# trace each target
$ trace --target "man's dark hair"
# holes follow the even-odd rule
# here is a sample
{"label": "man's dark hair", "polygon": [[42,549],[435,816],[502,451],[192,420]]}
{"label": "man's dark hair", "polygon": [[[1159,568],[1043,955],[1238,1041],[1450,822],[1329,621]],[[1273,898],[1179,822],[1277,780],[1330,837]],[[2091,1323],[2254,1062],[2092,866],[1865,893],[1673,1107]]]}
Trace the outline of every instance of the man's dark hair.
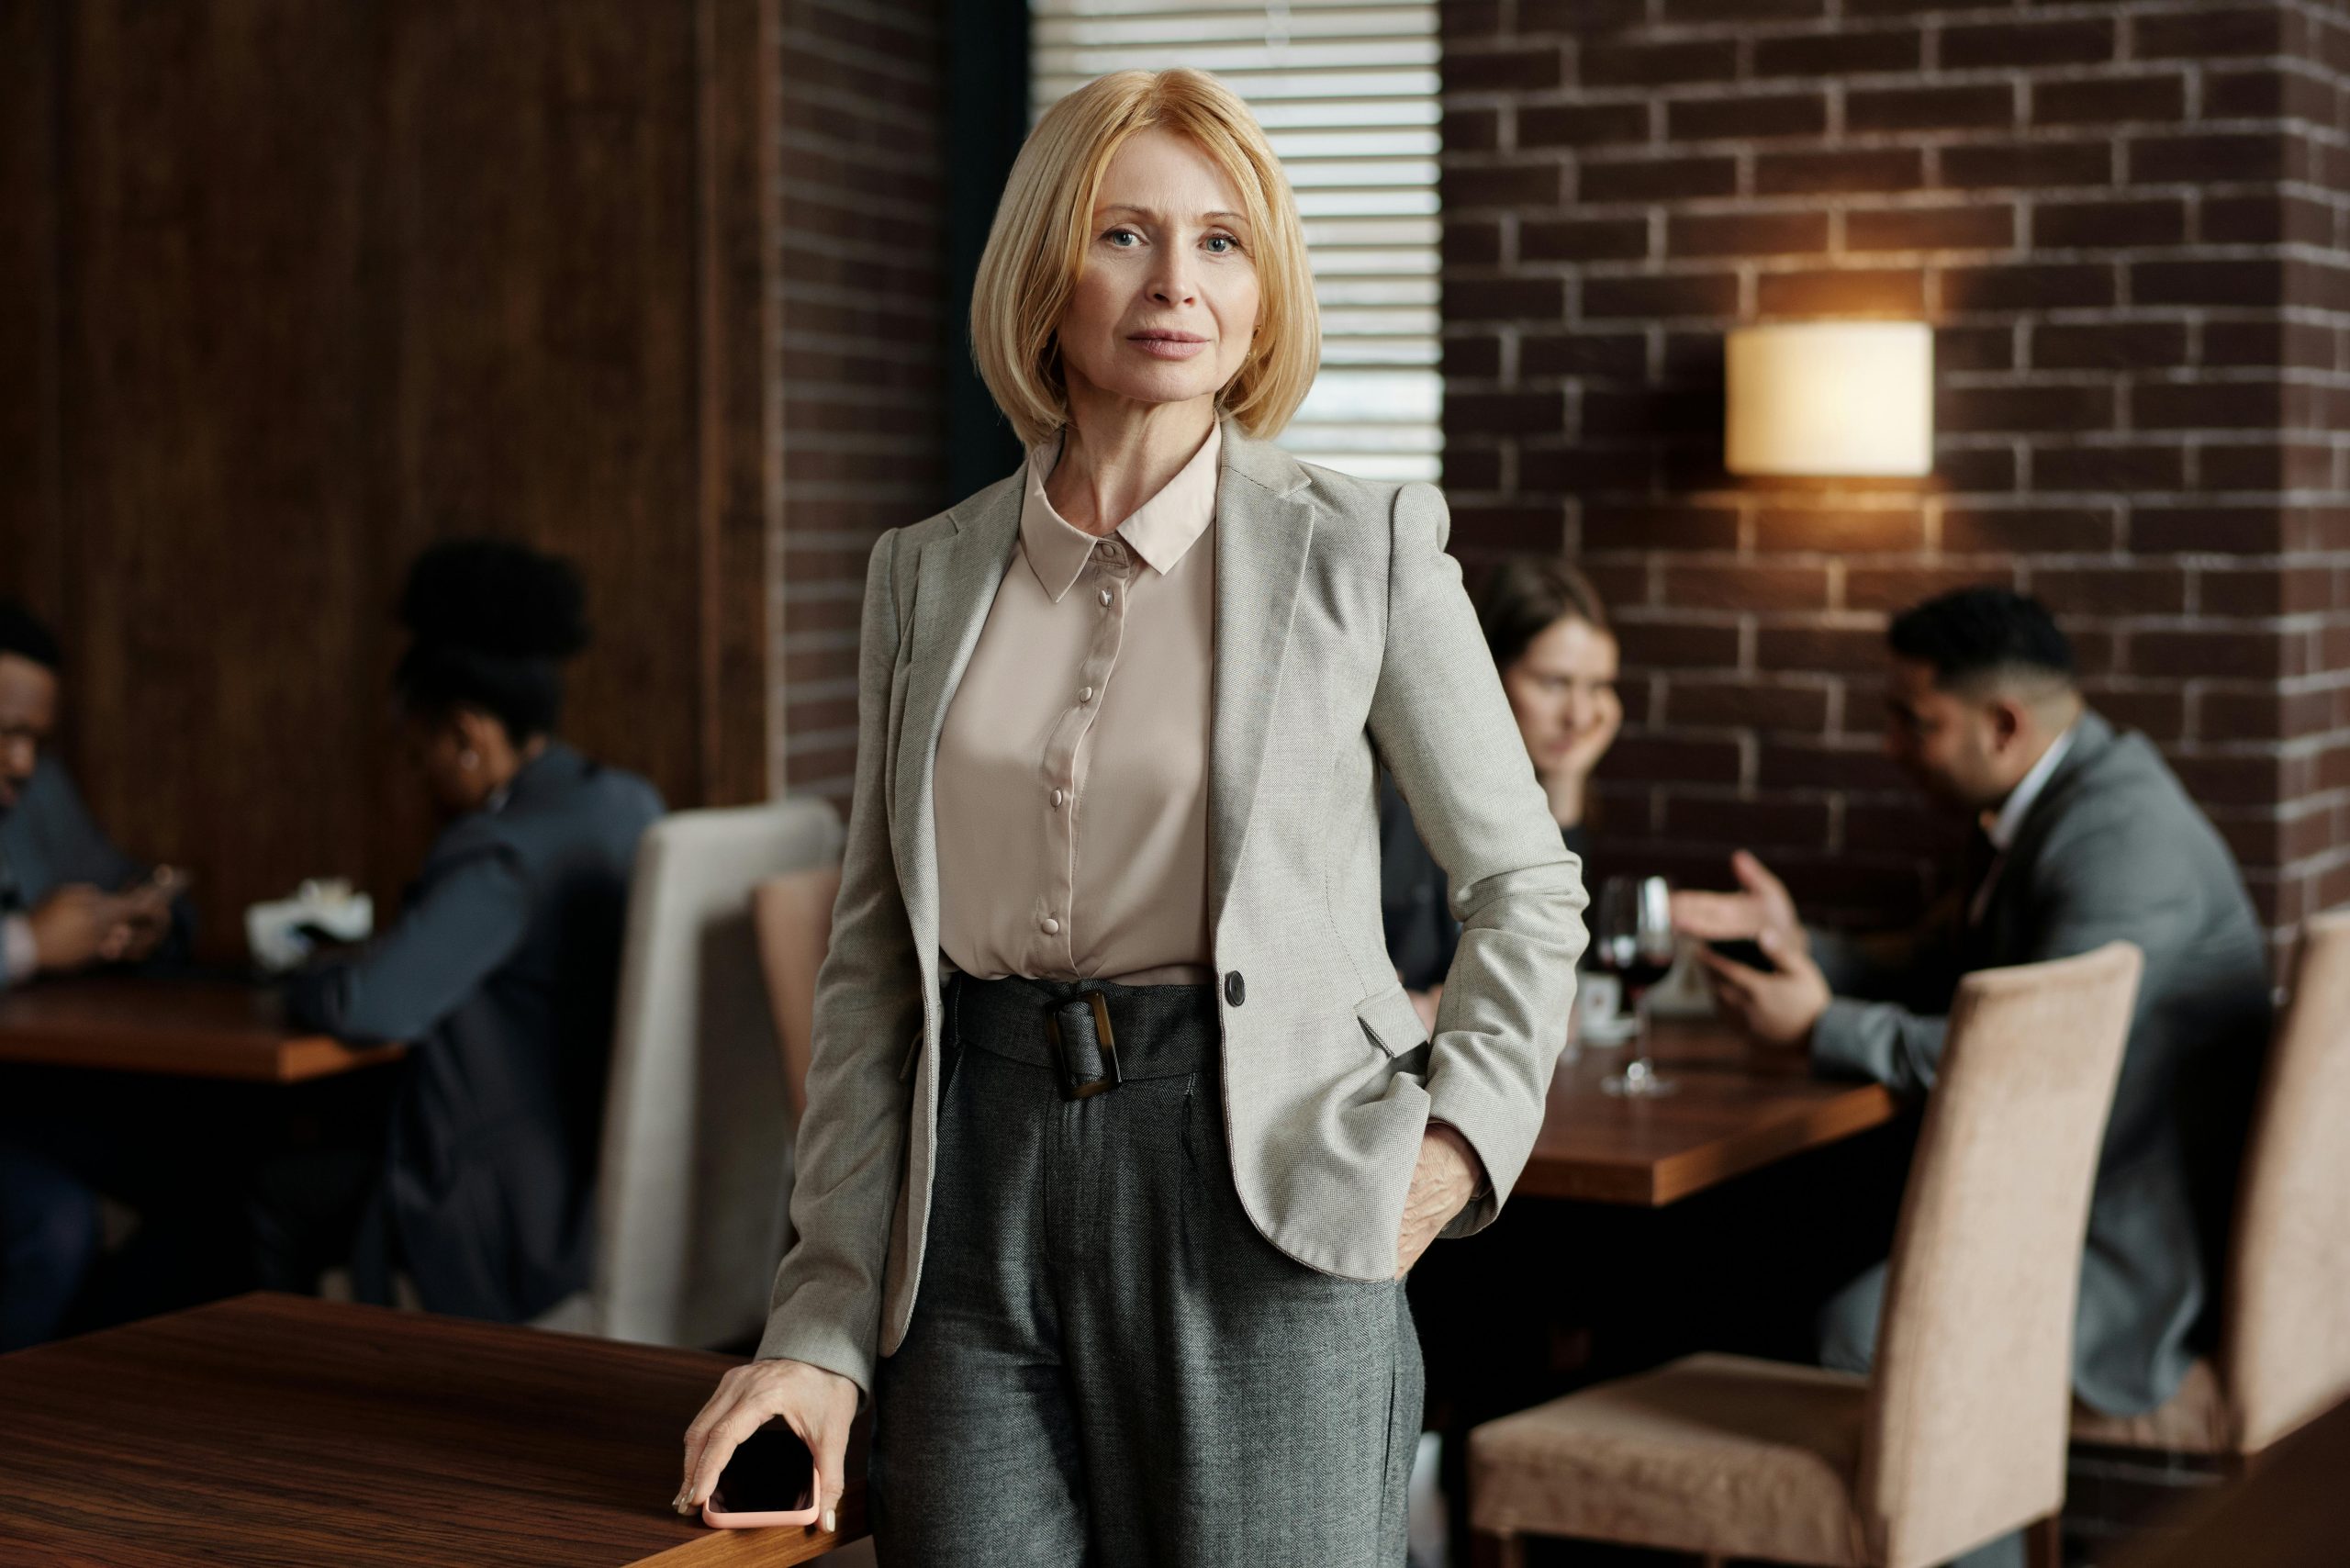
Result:
{"label": "man's dark hair", "polygon": [[564,692],[562,664],[588,642],[582,585],[570,562],[506,540],[449,541],[426,550],[412,566],[397,611],[414,638],[395,672],[395,686],[412,711],[436,715],[464,706],[496,716],[517,743],[554,729]]}
{"label": "man's dark hair", "polygon": [[55,672],[62,663],[61,648],[52,632],[15,598],[0,598],[0,653],[18,655]]}
{"label": "man's dark hair", "polygon": [[1930,666],[1937,686],[1945,689],[1974,689],[2019,677],[2072,686],[2077,671],[2071,645],[2044,607],[2032,598],[1988,586],[1960,588],[1919,604],[1893,619],[1886,638],[1893,655]]}

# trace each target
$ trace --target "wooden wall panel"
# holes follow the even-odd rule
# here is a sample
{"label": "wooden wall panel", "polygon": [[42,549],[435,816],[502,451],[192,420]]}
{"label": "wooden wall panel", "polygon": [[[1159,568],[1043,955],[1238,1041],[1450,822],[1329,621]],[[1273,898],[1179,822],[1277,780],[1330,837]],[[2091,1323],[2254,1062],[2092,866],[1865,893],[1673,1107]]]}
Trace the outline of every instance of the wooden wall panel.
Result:
{"label": "wooden wall panel", "polygon": [[64,534],[60,517],[56,378],[58,371],[58,50],[61,46],[60,0],[23,0],[0,6],[0,534],[16,545],[0,563],[0,585],[20,596],[53,601],[62,591]]}
{"label": "wooden wall panel", "polygon": [[[764,539],[718,538],[722,517],[763,518],[772,495],[738,495],[717,479],[725,454],[765,446],[766,386],[713,396],[708,384],[761,342],[762,285],[710,264],[714,235],[764,226],[772,203],[722,137],[755,138],[767,109],[712,96],[763,91],[767,73],[717,69],[721,38],[757,32],[766,0],[369,3],[228,0],[165,6],[84,0],[10,10],[7,39],[60,28],[47,71],[4,64],[12,130],[54,101],[50,188],[26,175],[39,151],[0,162],[0,212],[56,210],[50,302],[6,317],[11,333],[45,309],[61,364],[52,393],[0,392],[0,460],[56,430],[56,500],[8,478],[0,573],[57,621],[70,650],[68,752],[101,819],[131,849],[196,868],[211,956],[233,951],[241,907],[314,874],[348,874],[391,896],[432,827],[397,755],[386,691],[399,640],[389,611],[407,562],[431,540],[467,532],[519,536],[576,559],[587,579],[598,642],[575,667],[565,733],[588,751],[650,775],[675,806],[745,800],[765,793],[765,680],[745,691],[727,672],[766,668],[762,599],[728,579],[762,580]],[[0,284],[40,275],[40,244],[10,241]]]}

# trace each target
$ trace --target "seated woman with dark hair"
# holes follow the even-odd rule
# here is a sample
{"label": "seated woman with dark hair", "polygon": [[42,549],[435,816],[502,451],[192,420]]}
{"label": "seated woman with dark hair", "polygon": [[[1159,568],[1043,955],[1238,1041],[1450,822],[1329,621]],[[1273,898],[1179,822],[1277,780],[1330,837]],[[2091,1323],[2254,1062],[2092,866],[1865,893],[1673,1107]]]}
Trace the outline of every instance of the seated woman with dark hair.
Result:
{"label": "seated woman with dark hair", "polygon": [[[1520,557],[1505,562],[1491,574],[1476,603],[1479,620],[1529,756],[1569,850],[1586,855],[1587,778],[1621,728],[1622,708],[1615,685],[1618,664],[1617,644],[1595,591],[1580,573],[1556,557]],[[1461,926],[1449,907],[1446,875],[1421,842],[1391,775],[1382,770],[1380,812],[1382,916],[1390,958],[1430,1030]]]}
{"label": "seated woman with dark hair", "polygon": [[411,763],[446,821],[393,926],[355,958],[307,971],[291,985],[290,1010],[300,1022],[349,1039],[410,1042],[378,1154],[361,1138],[337,1154],[277,1162],[265,1173],[254,1204],[263,1283],[303,1290],[348,1246],[358,1294],[386,1300],[393,1268],[405,1270],[429,1310],[508,1321],[526,1320],[588,1283],[592,1188],[630,877],[638,839],[664,807],[648,781],[588,759],[554,736],[563,692],[562,665],[587,644],[581,587],[570,564],[513,543],[471,540],[435,546],[415,563],[399,608],[413,640],[395,672]]}

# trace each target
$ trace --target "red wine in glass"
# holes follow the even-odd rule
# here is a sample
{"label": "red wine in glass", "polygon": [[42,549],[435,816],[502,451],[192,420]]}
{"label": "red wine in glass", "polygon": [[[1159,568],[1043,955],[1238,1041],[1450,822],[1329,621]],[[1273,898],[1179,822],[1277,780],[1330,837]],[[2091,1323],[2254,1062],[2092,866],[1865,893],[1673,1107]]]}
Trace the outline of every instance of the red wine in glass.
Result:
{"label": "red wine in glass", "polygon": [[1671,919],[1669,882],[1662,877],[1617,878],[1603,883],[1595,924],[1595,956],[1600,968],[1617,975],[1635,1018],[1635,1052],[1622,1073],[1606,1079],[1601,1085],[1607,1093],[1624,1097],[1650,1097],[1673,1093],[1677,1085],[1659,1076],[1650,1055],[1650,1024],[1645,994],[1669,972],[1677,947]]}
{"label": "red wine in glass", "polygon": [[1627,1003],[1637,1004],[1650,989],[1663,979],[1673,965],[1670,952],[1661,957],[1641,951],[1637,936],[1602,938],[1596,945],[1597,968],[1617,977]]}

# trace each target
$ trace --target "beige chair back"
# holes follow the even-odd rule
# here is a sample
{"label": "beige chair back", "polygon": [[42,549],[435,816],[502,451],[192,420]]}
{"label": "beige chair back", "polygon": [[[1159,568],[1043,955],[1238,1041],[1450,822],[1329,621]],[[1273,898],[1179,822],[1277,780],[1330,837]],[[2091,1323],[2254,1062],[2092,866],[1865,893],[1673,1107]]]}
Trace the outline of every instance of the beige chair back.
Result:
{"label": "beige chair back", "polygon": [[2291,999],[2268,1061],[2245,1157],[2232,1254],[2221,1363],[2236,1451],[2255,1453],[2350,1394],[2350,909],[2313,918],[2304,932]]}
{"label": "beige chair back", "polygon": [[2143,961],[2136,946],[2116,942],[2078,958],[1967,975],[1957,991],[1899,1220],[1887,1281],[1859,1485],[1860,1508],[1886,1568],[1934,1564],[2057,1511],[2063,1500],[2078,1278],[2091,1190]]}
{"label": "beige chair back", "polygon": [[839,862],[845,833],[834,807],[814,798],[793,798],[765,806],[675,812],[643,834],[632,882],[599,1185],[597,1253],[591,1295],[593,1329],[614,1338],[705,1348],[738,1343],[759,1333],[785,1233],[792,1166],[791,1129],[778,1049],[752,920],[753,888],[774,876]]}
{"label": "beige chair back", "polygon": [[832,915],[842,876],[836,864],[790,873],[761,882],[754,891],[754,916],[761,959],[780,1050],[789,1122],[795,1133],[806,1105],[806,1082],[811,1058],[816,981],[828,945]]}

